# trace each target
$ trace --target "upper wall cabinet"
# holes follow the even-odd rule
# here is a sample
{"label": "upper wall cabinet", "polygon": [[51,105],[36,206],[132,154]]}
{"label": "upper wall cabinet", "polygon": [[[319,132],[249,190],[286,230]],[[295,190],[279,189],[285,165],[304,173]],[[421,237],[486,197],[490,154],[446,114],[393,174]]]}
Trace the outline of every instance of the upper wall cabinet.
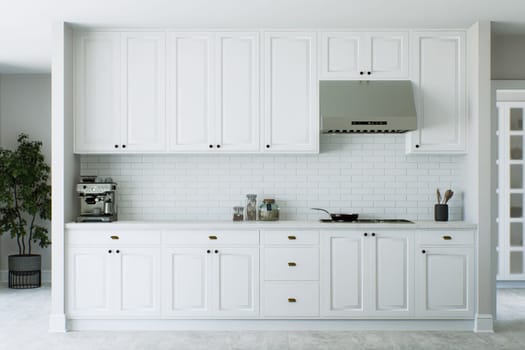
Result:
{"label": "upper wall cabinet", "polygon": [[408,32],[323,32],[321,36],[321,45],[320,49],[321,67],[320,74],[322,79],[364,79],[368,80],[381,79],[408,79]]}
{"label": "upper wall cabinet", "polygon": [[121,98],[120,33],[102,33],[92,32],[90,33],[77,33],[75,45],[74,91],[75,149],[76,153],[101,152],[109,152],[121,149],[121,134],[120,102]]}
{"label": "upper wall cabinet", "polygon": [[135,33],[123,33],[109,32],[103,33],[77,33],[75,51],[75,153],[132,152],[156,152],[165,150],[165,98],[164,94],[165,60],[165,43],[164,34],[147,32]]}
{"label": "upper wall cabinet", "polygon": [[435,153],[450,154],[466,152],[466,67],[465,32],[455,32],[441,31],[439,32],[413,32],[411,46],[412,70],[411,74],[414,85],[415,100],[418,117],[418,129],[407,136],[407,153]]}
{"label": "upper wall cabinet", "polygon": [[301,32],[266,32],[264,40],[264,104],[263,121],[264,125],[263,148],[265,152],[319,152],[319,129],[318,88],[316,52],[316,34]]}
{"label": "upper wall cabinet", "polygon": [[167,90],[168,102],[167,106],[169,138],[169,150],[174,151],[198,152],[203,151],[259,151],[259,42],[257,33],[213,33],[171,32],[168,37],[168,79]]}

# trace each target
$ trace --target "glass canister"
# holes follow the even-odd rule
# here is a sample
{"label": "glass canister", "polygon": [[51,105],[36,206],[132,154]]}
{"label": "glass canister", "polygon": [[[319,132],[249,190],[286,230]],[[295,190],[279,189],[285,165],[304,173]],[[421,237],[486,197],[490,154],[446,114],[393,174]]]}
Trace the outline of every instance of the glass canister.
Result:
{"label": "glass canister", "polygon": [[256,199],[257,195],[255,194],[247,194],[246,197],[247,197],[246,208],[246,220],[249,221],[255,221],[257,218],[257,212]]}
{"label": "glass canister", "polygon": [[264,221],[275,221],[279,220],[279,208],[274,199],[264,199],[262,204],[259,207],[259,220]]}
{"label": "glass canister", "polygon": [[244,207],[240,206],[236,206],[234,207],[233,208],[234,211],[233,216],[233,221],[243,221],[244,219],[243,211],[244,213]]}

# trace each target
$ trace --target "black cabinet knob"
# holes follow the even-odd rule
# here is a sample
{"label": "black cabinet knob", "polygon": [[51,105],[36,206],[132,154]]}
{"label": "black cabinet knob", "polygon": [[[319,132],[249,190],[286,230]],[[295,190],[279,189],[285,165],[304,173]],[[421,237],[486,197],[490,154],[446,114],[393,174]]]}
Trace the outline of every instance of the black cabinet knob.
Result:
{"label": "black cabinet knob", "polygon": [[120,252],[120,250],[116,250],[116,253],[119,254]]}
{"label": "black cabinet knob", "polygon": [[211,250],[207,250],[207,253],[210,254],[211,252]]}
{"label": "black cabinet knob", "polygon": [[377,235],[374,233],[370,234],[375,237]]}
{"label": "black cabinet knob", "polygon": [[371,75],[371,71],[369,71],[368,70],[367,75]]}
{"label": "black cabinet knob", "polygon": [[213,148],[213,144],[212,146],[210,143],[209,148]]}
{"label": "black cabinet knob", "polygon": [[126,148],[126,145],[122,145],[122,148]]}
{"label": "black cabinet knob", "polygon": [[418,148],[421,146],[418,144],[416,144],[415,147]]}
{"label": "black cabinet knob", "polygon": [[367,237],[368,235],[368,233],[364,233],[364,236]]}
{"label": "black cabinet knob", "polygon": [[218,148],[219,148],[222,146],[220,145],[215,146]]}
{"label": "black cabinet knob", "polygon": [[266,148],[270,148],[270,145],[268,144],[267,143]]}
{"label": "black cabinet knob", "polygon": [[216,255],[218,253],[220,252],[217,250],[214,251]]}
{"label": "black cabinet knob", "polygon": [[119,146],[118,145],[114,145],[114,148],[119,148]]}
{"label": "black cabinet knob", "polygon": [[364,72],[362,71],[361,70],[359,74],[361,75],[364,75]]}
{"label": "black cabinet knob", "polygon": [[108,253],[111,254],[112,252],[112,250],[108,250]]}
{"label": "black cabinet knob", "polygon": [[422,250],[422,254],[425,254],[426,252],[426,250]]}

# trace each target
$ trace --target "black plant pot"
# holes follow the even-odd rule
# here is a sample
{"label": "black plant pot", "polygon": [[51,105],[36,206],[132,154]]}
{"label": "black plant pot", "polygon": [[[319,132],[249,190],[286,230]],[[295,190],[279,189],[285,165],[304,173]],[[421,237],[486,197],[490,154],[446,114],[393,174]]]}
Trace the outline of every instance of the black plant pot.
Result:
{"label": "black plant pot", "polygon": [[41,255],[10,255],[8,258],[8,268],[9,272],[8,283],[8,288],[19,289],[36,288],[41,287]]}
{"label": "black plant pot", "polygon": [[434,210],[435,221],[448,221],[448,205],[446,204],[436,204]]}

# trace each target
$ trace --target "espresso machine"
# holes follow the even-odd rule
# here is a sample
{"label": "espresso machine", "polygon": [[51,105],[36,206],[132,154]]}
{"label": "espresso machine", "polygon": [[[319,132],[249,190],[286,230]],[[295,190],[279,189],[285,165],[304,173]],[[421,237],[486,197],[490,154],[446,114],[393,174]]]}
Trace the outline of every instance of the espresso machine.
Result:
{"label": "espresso machine", "polygon": [[117,184],[110,178],[87,176],[83,176],[76,187],[76,191],[79,197],[80,205],[80,216],[77,217],[77,222],[111,222],[117,220]]}

